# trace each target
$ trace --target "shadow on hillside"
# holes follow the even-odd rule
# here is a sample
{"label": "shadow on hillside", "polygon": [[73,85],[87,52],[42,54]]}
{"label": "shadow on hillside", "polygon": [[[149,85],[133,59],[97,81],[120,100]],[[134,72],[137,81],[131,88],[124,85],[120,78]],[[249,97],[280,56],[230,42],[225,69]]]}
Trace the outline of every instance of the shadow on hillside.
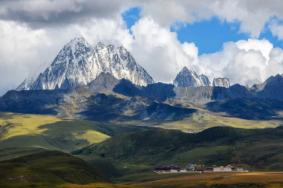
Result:
{"label": "shadow on hillside", "polygon": [[12,90],[8,92],[4,95],[4,96],[0,98],[0,111],[5,112],[27,113],[34,114],[49,114],[56,115],[57,113],[55,106],[57,106],[63,98],[64,94],[68,92],[69,91],[63,90],[38,90],[18,91]]}
{"label": "shadow on hillside", "polygon": [[214,112],[224,112],[231,116],[237,117],[245,119],[256,120],[268,120],[275,119],[282,120],[283,118],[278,115],[278,112],[283,110],[283,101],[271,100],[252,98],[236,98],[238,99],[233,99],[220,101],[216,101],[208,103],[206,106],[207,109]]}
{"label": "shadow on hillside", "polygon": [[112,95],[98,94],[93,96],[88,99],[88,105],[85,111],[79,113],[84,116],[90,120],[107,122],[108,121],[129,121],[133,120],[150,121],[172,121],[181,120],[193,114],[197,110],[178,106],[173,106],[168,104],[156,102],[151,100],[139,97],[125,98],[118,98]]}

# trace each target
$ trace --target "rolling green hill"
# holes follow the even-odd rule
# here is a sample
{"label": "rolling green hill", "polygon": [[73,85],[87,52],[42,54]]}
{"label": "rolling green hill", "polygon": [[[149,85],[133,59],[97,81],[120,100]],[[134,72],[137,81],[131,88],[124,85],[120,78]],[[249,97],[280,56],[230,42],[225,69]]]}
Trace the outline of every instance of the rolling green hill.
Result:
{"label": "rolling green hill", "polygon": [[[14,151],[10,150],[6,152],[6,158],[11,157],[11,159],[3,160],[0,161],[0,169],[2,169],[0,172],[0,187],[54,187],[66,183],[85,184],[93,182],[104,182],[108,181],[106,177],[102,174],[99,169],[91,167],[84,161],[69,154],[57,151],[51,151],[40,149],[40,150],[21,156],[15,158]],[[20,152],[20,149],[17,149],[17,152]],[[4,151],[2,149],[1,153]]]}
{"label": "rolling green hill", "polygon": [[141,171],[145,169],[149,170],[158,165],[171,164],[175,164],[184,165],[188,163],[201,163],[209,165],[214,165],[235,164],[248,167],[252,169],[271,170],[283,170],[283,127],[279,127],[274,129],[252,129],[250,130],[225,127],[214,127],[196,134],[189,134],[178,131],[172,131],[160,129],[155,129],[113,137],[99,144],[90,146],[73,153],[77,155],[91,156],[109,161],[126,169]]}
{"label": "rolling green hill", "polygon": [[8,113],[0,113],[0,149],[19,147],[30,147],[43,148],[55,150],[59,150],[68,152],[82,148],[92,144],[96,144],[104,141],[112,136],[123,133],[134,132],[149,129],[145,127],[141,127],[110,123],[96,122],[84,120],[63,119],[55,116],[43,115],[20,114]]}

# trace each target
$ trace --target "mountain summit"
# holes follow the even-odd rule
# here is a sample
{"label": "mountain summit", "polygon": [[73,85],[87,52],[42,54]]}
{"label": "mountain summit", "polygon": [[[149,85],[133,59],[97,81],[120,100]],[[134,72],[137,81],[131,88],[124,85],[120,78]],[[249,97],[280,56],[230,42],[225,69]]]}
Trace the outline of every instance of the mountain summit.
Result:
{"label": "mountain summit", "polygon": [[177,75],[174,81],[174,85],[177,87],[194,87],[205,86],[209,86],[210,84],[210,82],[206,75],[198,75],[195,71],[191,70],[190,71],[187,67],[183,67],[183,68]]}
{"label": "mountain summit", "polygon": [[137,64],[133,57],[123,46],[117,47],[113,45],[106,45],[100,42],[93,48],[83,37],[79,37],[73,39],[63,47],[53,61],[51,65],[32,82],[26,83],[25,81],[17,88],[21,90],[40,90],[63,89],[68,89],[83,85],[87,85],[98,77],[102,73],[108,73],[117,79],[127,79],[136,85],[145,86],[154,82],[151,76],[146,72],[144,68]]}

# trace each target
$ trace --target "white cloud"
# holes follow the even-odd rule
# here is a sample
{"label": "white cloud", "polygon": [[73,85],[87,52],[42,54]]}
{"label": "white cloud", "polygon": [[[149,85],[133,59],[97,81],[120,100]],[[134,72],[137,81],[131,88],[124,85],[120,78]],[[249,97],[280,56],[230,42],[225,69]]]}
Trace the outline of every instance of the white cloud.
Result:
{"label": "white cloud", "polygon": [[169,26],[177,20],[182,21],[187,23],[191,23],[202,20],[217,16],[221,19],[230,22],[240,21],[241,31],[249,33],[254,37],[258,37],[264,26],[271,18],[275,17],[279,18],[283,18],[283,1],[279,0],[268,0],[270,1],[262,0],[204,0],[200,1],[182,0],[177,0],[173,1],[167,0],[157,0],[155,1],[147,1],[145,2],[141,1],[141,5],[143,6],[143,15],[152,16],[156,21],[164,26]]}
{"label": "white cloud", "polygon": [[134,25],[132,29],[134,37],[135,38],[130,49],[138,63],[142,65],[153,77],[157,81],[168,82],[172,82],[178,72],[185,66],[192,67],[196,60],[198,55],[197,47],[192,43],[186,43],[182,44],[177,40],[176,33],[171,32],[167,29],[162,27],[149,17],[144,17],[140,21]]}
{"label": "white cloud", "polygon": [[236,42],[238,48],[244,50],[248,52],[251,51],[255,51],[259,52],[263,55],[267,62],[268,60],[269,62],[270,54],[271,50],[273,49],[273,45],[267,40],[265,39],[261,40],[253,39],[249,39],[247,40],[241,40]]}
{"label": "white cloud", "polygon": [[[7,89],[11,89],[15,87],[18,82],[23,80],[28,74],[36,70],[40,65],[42,63],[48,59],[47,55],[42,52],[47,49],[53,45],[47,40],[46,34],[44,30],[31,30],[27,27],[13,22],[0,21],[0,73],[1,77],[0,82],[0,93]],[[39,62],[40,59],[43,62]],[[38,55],[41,54],[42,56]]]}
{"label": "white cloud", "polygon": [[278,39],[283,40],[283,25],[277,22],[274,22],[270,24],[269,27],[269,28],[274,36],[276,36]]}
{"label": "white cloud", "polygon": [[199,1],[189,0],[156,0],[152,1],[136,0],[86,0],[62,0],[58,1],[44,0],[31,0],[27,1],[21,0],[2,0],[0,3],[0,18],[7,20],[17,21],[27,23],[33,26],[59,26],[77,23],[87,22],[91,18],[105,18],[110,19],[114,17],[118,17],[123,11],[133,6],[142,6],[142,16],[152,17],[159,25],[169,27],[177,21],[182,21],[187,23],[191,23],[217,16],[221,19],[230,22],[239,21],[241,26],[241,31],[250,33],[254,37],[258,37],[265,25],[271,18],[276,17],[279,19],[283,18],[283,0],[203,0]]}
{"label": "white cloud", "polygon": [[266,71],[267,75],[271,75],[282,74],[283,72],[283,50],[279,48],[274,48],[271,50],[269,63],[267,67],[266,66]]}
{"label": "white cloud", "polygon": [[210,78],[217,77],[229,77],[232,83],[239,83],[245,85],[250,85],[262,82],[270,76],[275,74],[282,73],[283,67],[283,51],[277,48],[273,48],[272,44],[266,40],[261,40],[251,39],[246,41],[242,40],[235,43],[231,42],[225,44],[223,51],[212,54],[208,54],[200,56],[199,61],[199,65],[203,68]]}

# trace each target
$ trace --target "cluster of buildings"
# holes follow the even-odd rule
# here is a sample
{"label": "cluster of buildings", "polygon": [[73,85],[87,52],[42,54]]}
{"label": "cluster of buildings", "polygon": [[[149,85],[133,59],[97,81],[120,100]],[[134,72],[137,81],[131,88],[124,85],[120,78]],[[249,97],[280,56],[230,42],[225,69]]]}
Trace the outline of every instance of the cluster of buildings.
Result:
{"label": "cluster of buildings", "polygon": [[213,166],[209,167],[204,165],[194,164],[189,164],[184,168],[182,168],[176,165],[162,166],[157,167],[153,170],[154,172],[159,174],[168,173],[190,173],[188,172],[194,173],[198,173],[223,172],[248,172],[248,170],[240,167],[236,167],[232,165],[220,166]]}

